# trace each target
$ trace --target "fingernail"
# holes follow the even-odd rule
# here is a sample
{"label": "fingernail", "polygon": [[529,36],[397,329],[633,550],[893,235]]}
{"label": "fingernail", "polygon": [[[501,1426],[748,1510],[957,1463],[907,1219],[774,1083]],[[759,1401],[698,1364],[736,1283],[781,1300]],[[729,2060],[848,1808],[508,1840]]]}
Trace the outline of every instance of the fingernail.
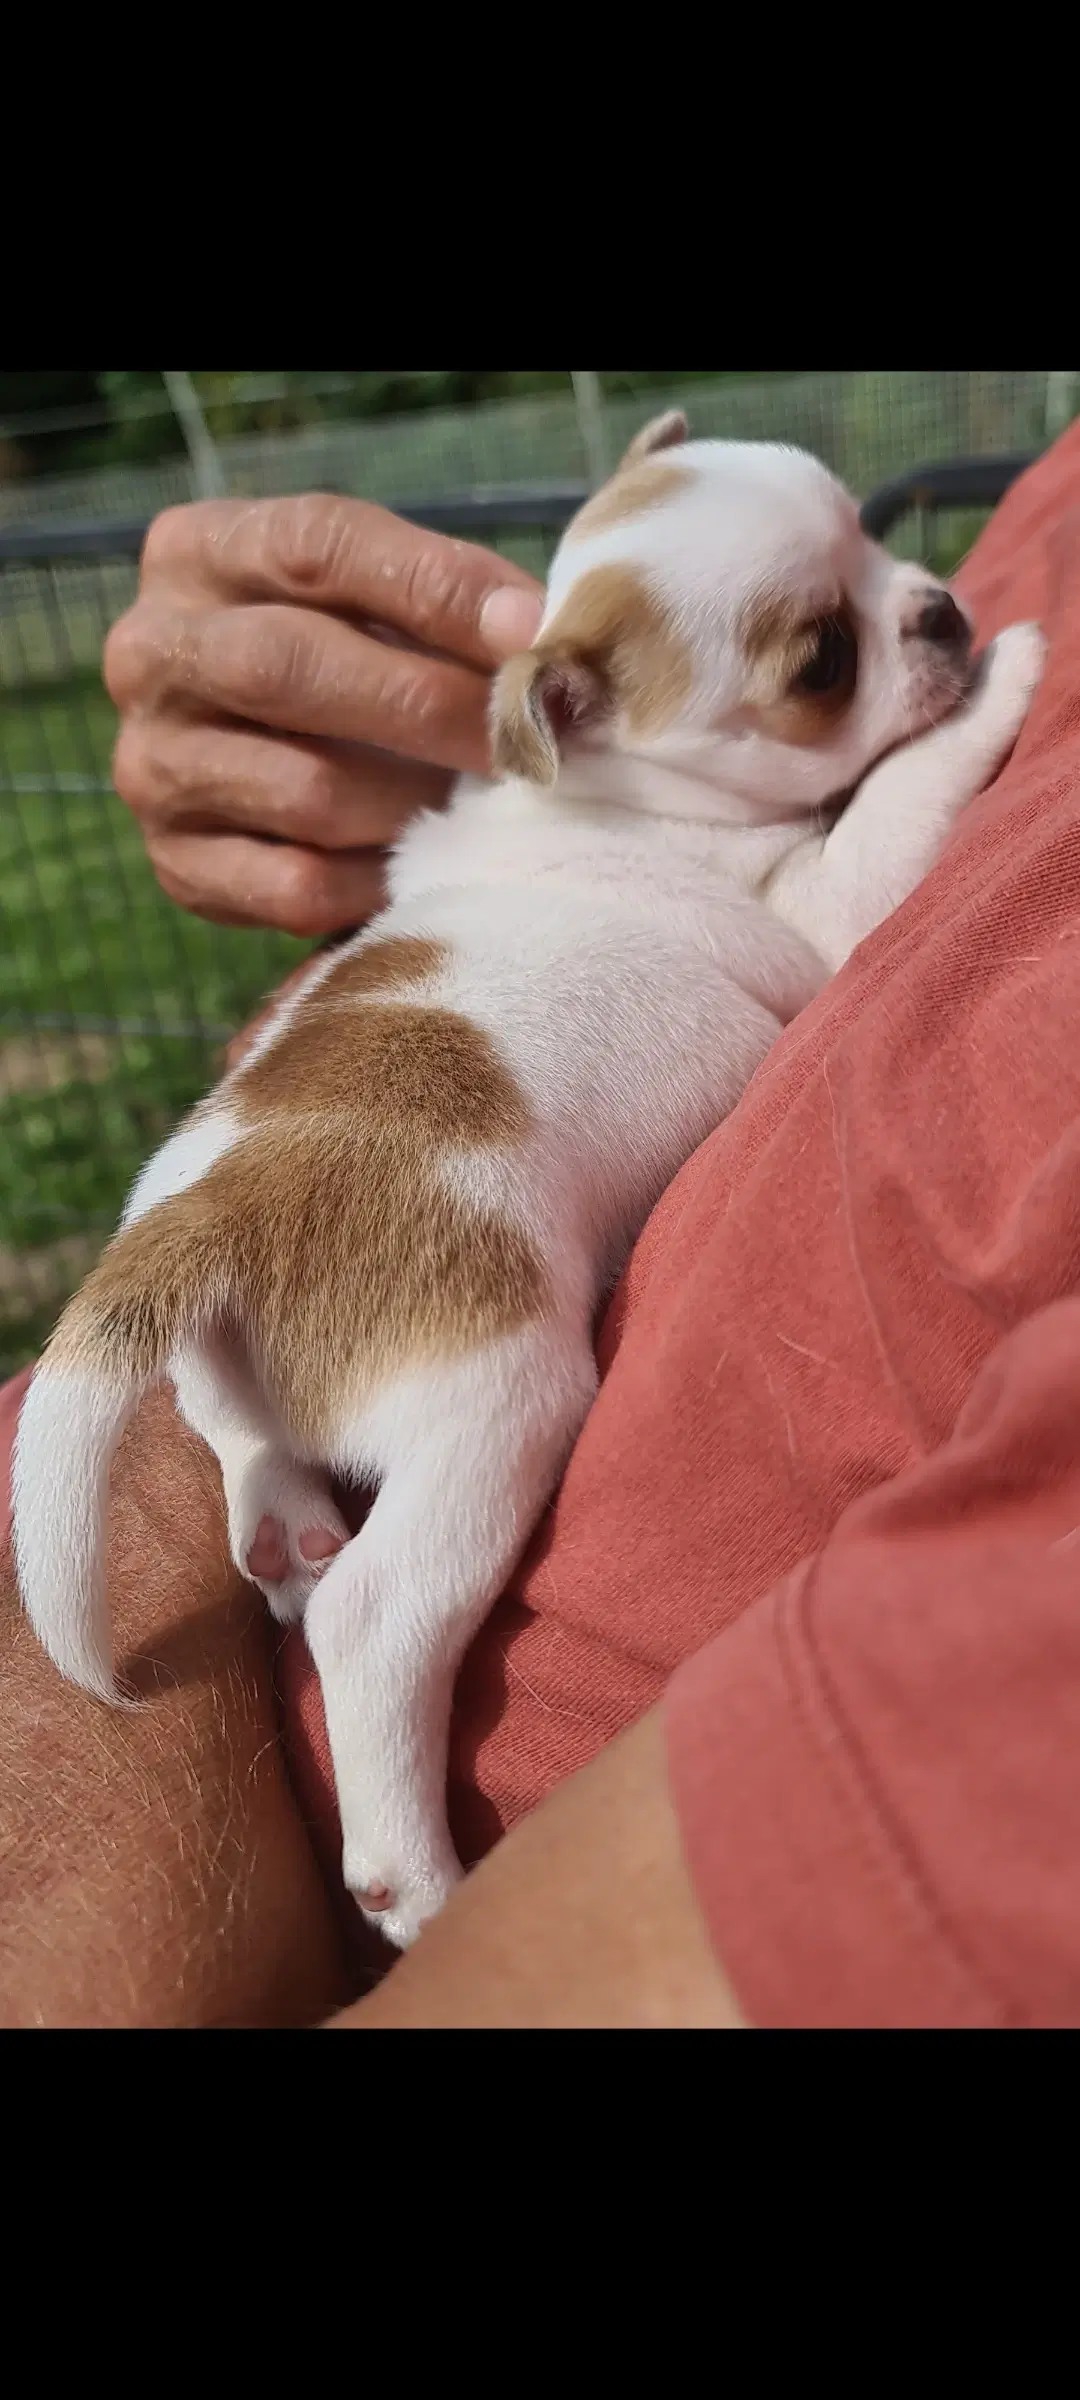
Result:
{"label": "fingernail", "polygon": [[543,598],[516,587],[503,587],[490,594],[481,611],[479,622],[481,635],[495,657],[507,657],[529,648],[537,633],[543,616]]}

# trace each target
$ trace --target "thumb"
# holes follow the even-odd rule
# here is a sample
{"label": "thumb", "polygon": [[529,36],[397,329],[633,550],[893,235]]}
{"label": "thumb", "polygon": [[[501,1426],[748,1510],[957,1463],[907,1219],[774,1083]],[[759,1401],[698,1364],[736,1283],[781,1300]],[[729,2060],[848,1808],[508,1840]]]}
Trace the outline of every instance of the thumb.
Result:
{"label": "thumb", "polygon": [[530,648],[540,627],[544,608],[543,590],[538,586],[531,591],[525,588],[507,585],[490,593],[481,610],[479,620],[480,635],[494,662],[499,662]]}

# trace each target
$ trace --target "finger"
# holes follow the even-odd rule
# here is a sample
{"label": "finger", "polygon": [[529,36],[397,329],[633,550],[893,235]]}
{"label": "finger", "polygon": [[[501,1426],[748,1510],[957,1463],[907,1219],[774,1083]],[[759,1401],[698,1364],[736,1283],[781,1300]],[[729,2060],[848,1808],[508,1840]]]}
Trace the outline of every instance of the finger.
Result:
{"label": "finger", "polygon": [[385,861],[377,851],[326,852],[239,835],[207,835],[173,832],[152,836],[146,847],[163,890],[184,908],[224,925],[257,925],[312,938],[362,924],[386,904]]}
{"label": "finger", "polygon": [[[180,702],[293,734],[372,744],[401,756],[446,769],[485,772],[488,759],[486,719],[489,679],[469,668],[394,648],[334,619],[297,607],[255,605],[193,613],[144,610],[138,637],[145,651],[138,703],[144,707]],[[114,652],[110,688],[118,696]]]}
{"label": "finger", "polygon": [[451,781],[445,772],[398,759],[385,752],[258,735],[237,727],[196,724],[166,714],[131,718],[123,726],[114,752],[113,779],[118,793],[148,829],[208,833],[224,827],[325,850],[358,850],[390,844],[418,809],[443,805]]}
{"label": "finger", "polygon": [[531,644],[540,620],[544,596],[536,581],[522,569],[477,545],[424,530],[374,503],[319,494],[254,502],[209,501],[166,512],[150,529],[143,554],[143,589],[209,590],[224,601],[296,601],[313,608],[374,617],[448,656],[483,666]]}

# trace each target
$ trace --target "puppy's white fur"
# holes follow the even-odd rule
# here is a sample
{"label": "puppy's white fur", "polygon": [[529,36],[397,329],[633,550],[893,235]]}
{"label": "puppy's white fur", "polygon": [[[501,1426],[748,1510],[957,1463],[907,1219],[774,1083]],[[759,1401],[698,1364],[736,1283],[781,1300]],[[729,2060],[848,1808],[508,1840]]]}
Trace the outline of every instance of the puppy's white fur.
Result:
{"label": "puppy's white fur", "polygon": [[[596,1390],[591,1334],[597,1303],[671,1176],[736,1102],[779,1032],[933,863],[959,811],[990,778],[1015,740],[1041,672],[1043,645],[1035,627],[1014,627],[996,643],[971,693],[965,642],[923,636],[931,579],[868,542],[850,499],[818,463],[793,450],[673,442],[679,430],[667,421],[654,442],[681,472],[654,503],[574,531],[557,556],[534,662],[499,682],[496,745],[525,740],[558,758],[554,784],[462,782],[447,814],[420,817],[397,848],[389,912],[355,947],[390,935],[439,944],[438,964],[395,1004],[450,1011],[483,1031],[526,1105],[528,1131],[509,1147],[445,1144],[433,1164],[465,1212],[490,1211],[524,1230],[546,1271],[551,1303],[535,1320],[451,1358],[408,1363],[360,1407],[342,1405],[318,1446],[274,1419],[252,1354],[195,1321],[167,1361],[183,1413],[221,1460],[234,1558],[245,1572],[259,1526],[269,1517],[282,1529],[288,1572],[260,1580],[277,1616],[302,1617],[324,1693],[344,1830],[344,1877],[399,1946],[443,1903],[459,1872],[444,1817],[446,1746],[453,1686],[463,1652],[505,1581],[556,1481]],[[109,1697],[115,1691],[100,1556],[109,1459],[141,1386],[109,1369],[65,1366],[62,1347],[38,1369],[22,1414],[15,1459],[15,1540],[23,1597],[38,1634],[67,1675]],[[631,572],[685,671],[678,707],[643,739],[602,658],[560,652],[558,634],[587,576]],[[244,1138],[233,1075],[139,1176],[123,1221],[129,1227],[190,1188]],[[803,719],[785,736],[785,698],[766,706],[746,634],[772,608],[810,654],[810,690],[791,677]],[[845,705],[814,723],[814,630],[840,616],[858,641],[857,675]],[[379,1486],[366,1526],[323,1568],[304,1559],[300,1533],[344,1540],[328,1474]],[[259,1049],[285,1041],[302,998],[291,998],[261,1035]],[[320,959],[305,992],[335,970]],[[835,825],[824,812],[855,790]]]}

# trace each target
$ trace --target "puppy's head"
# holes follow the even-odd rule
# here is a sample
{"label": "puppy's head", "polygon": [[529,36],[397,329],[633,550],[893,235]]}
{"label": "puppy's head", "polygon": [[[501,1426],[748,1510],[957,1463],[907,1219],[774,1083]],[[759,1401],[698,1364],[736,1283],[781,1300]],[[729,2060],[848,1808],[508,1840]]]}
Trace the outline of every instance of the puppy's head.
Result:
{"label": "puppy's head", "polygon": [[763,816],[818,807],[850,787],[890,748],[936,723],[963,698],[970,684],[970,627],[960,608],[924,570],[894,561],[863,534],[854,501],[823,466],[803,452],[766,444],[690,443],[684,418],[668,415],[640,435],[613,480],[592,498],[569,528],[553,565],[544,620],[533,650],[506,665],[497,680],[491,714],[496,772],[553,787],[563,767],[601,751],[648,756],[688,774]]}

